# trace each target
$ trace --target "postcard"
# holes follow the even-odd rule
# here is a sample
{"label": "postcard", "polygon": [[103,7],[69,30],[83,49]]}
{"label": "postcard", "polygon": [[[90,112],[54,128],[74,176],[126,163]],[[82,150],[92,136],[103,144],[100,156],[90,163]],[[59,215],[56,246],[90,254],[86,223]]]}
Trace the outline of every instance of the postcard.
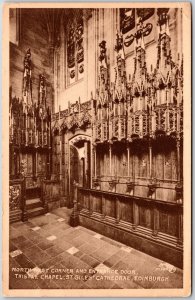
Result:
{"label": "postcard", "polygon": [[3,290],[5,296],[34,297],[52,296],[63,297],[162,297],[190,296],[191,291],[191,63],[191,6],[189,2],[142,3],[26,3],[4,3],[3,12],[3,108],[2,114],[3,128],[2,140],[3,170]]}

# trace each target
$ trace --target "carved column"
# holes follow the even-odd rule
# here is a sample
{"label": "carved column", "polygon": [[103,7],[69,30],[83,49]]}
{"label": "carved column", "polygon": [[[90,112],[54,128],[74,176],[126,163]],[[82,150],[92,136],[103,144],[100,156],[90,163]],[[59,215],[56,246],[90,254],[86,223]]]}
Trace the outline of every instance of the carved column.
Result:
{"label": "carved column", "polygon": [[91,16],[91,12],[90,14],[89,10],[84,10],[83,15],[83,20],[84,34],[85,36],[83,44],[85,60],[84,58],[84,69],[85,74],[84,78],[85,84],[85,89],[86,93],[85,97],[89,99],[88,90],[89,92],[88,85],[88,59],[91,59],[89,58],[88,57],[88,35],[89,37],[88,30],[88,20],[89,20]]}
{"label": "carved column", "polygon": [[109,147],[109,171],[111,177],[112,174],[112,145],[110,142]]}
{"label": "carved column", "polygon": [[70,195],[71,197],[70,192],[71,188],[70,187],[70,167],[71,169],[70,161],[70,157],[71,153],[70,148],[70,144],[68,144],[68,200],[67,207],[70,208],[71,206],[71,202]]}
{"label": "carved column", "polygon": [[37,167],[38,159],[38,153],[36,149],[35,150],[35,154],[33,155],[34,159],[34,164],[33,162],[34,170],[34,174],[32,174],[36,177],[34,178],[37,178],[37,173],[38,165]]}
{"label": "carved column", "polygon": [[25,138],[26,140],[25,143],[27,147],[28,141],[28,116],[26,113],[25,126]]}
{"label": "carved column", "polygon": [[103,193],[102,195],[102,202],[101,200],[102,208],[101,212],[102,214],[102,219],[104,219],[106,214],[106,200]]}
{"label": "carved column", "polygon": [[74,195],[73,206],[73,210],[70,217],[70,225],[73,227],[75,227],[79,225],[79,218],[78,203],[78,183],[75,182],[74,185]]}
{"label": "carved column", "polygon": [[50,153],[51,153],[50,149],[48,149],[47,157],[47,161],[46,174],[46,179],[49,180],[51,179],[51,157]]}
{"label": "carved column", "polygon": [[155,198],[155,194],[157,185],[157,183],[155,178],[153,178],[152,169],[152,149],[151,140],[149,143],[149,176],[148,193],[148,197],[151,198]]}
{"label": "carved column", "polygon": [[22,215],[22,221],[24,222],[28,220],[28,216],[26,208],[26,179],[24,176],[22,184],[22,196],[21,194],[22,199],[21,203]]}
{"label": "carved column", "polygon": [[59,178],[61,182],[62,179],[62,134],[60,131],[59,136]]}
{"label": "carved column", "polygon": [[59,49],[55,48],[54,47],[53,54],[53,60],[54,76],[54,92],[55,90],[54,97],[54,102],[55,107],[53,107],[56,114],[56,111],[57,113],[59,107],[58,90],[58,81],[57,83],[58,78],[57,74],[58,72],[57,67],[58,69],[58,57]]}
{"label": "carved column", "polygon": [[180,182],[181,180],[181,171],[180,167],[181,169],[180,158],[181,160],[180,153],[180,139],[177,138],[177,145],[176,143],[177,151],[177,181]]}
{"label": "carved column", "polygon": [[150,141],[149,146],[149,177],[152,178],[152,146]]}
{"label": "carved column", "polygon": [[44,143],[43,134],[43,116],[41,119],[41,145],[43,148]]}
{"label": "carved column", "polygon": [[12,143],[10,146],[10,173],[12,179],[14,176],[14,147]]}
{"label": "carved column", "polygon": [[119,223],[121,215],[120,206],[120,201],[118,197],[117,198],[115,203],[116,207],[116,223]]}
{"label": "carved column", "polygon": [[154,205],[153,207],[152,216],[153,217],[152,224],[152,230],[153,230],[152,234],[154,237],[157,236],[159,229],[159,212],[158,208]]}
{"label": "carved column", "polygon": [[97,160],[96,162],[97,156],[97,147],[95,143],[93,147],[94,155],[94,176],[95,180],[97,176]]}
{"label": "carved column", "polygon": [[130,176],[130,144],[128,144],[127,149],[127,172],[129,178]]}
{"label": "carved column", "polygon": [[89,149],[90,153],[90,171],[89,182],[90,180],[89,184],[89,188],[91,188],[92,190],[93,186],[93,171],[94,167],[93,160],[93,149],[92,142],[90,141],[89,145],[90,147],[90,151]]}
{"label": "carved column", "polygon": [[178,214],[177,219],[178,219],[177,223],[178,225],[177,230],[177,234],[178,242],[177,240],[178,245],[182,245],[183,241],[183,215],[182,208],[179,204],[178,209]]}
{"label": "carved column", "polygon": [[181,177],[181,151],[180,146],[181,148],[180,140],[181,139],[177,138],[177,142],[176,146],[177,152],[177,185],[175,186],[176,194],[176,201],[180,204],[182,204],[183,200],[183,185]]}
{"label": "carved column", "polygon": [[85,141],[84,144],[85,157],[84,158],[84,175],[83,173],[84,179],[84,187],[89,188],[90,188],[90,146],[89,141]]}
{"label": "carved column", "polygon": [[136,229],[136,228],[139,224],[139,208],[135,201],[133,201],[133,224],[132,226],[135,231]]}
{"label": "carved column", "polygon": [[89,214],[92,215],[93,213],[93,201],[92,194],[89,192],[88,198],[88,202]]}

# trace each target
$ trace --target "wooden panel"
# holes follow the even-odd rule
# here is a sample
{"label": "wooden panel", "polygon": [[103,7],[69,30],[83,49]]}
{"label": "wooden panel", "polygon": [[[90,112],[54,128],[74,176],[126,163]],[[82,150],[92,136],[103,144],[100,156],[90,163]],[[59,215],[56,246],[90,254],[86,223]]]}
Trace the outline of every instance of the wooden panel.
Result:
{"label": "wooden panel", "polygon": [[134,156],[134,166],[135,178],[139,177],[139,157],[135,155]]}
{"label": "wooden panel", "polygon": [[109,172],[109,154],[108,147],[103,145],[98,145],[97,148],[96,157],[96,161],[97,175],[99,176],[103,176],[110,175]]}
{"label": "wooden panel", "polygon": [[134,176],[134,162],[133,155],[130,155],[129,166],[129,175],[132,179]]}
{"label": "wooden panel", "polygon": [[163,154],[161,153],[157,153],[155,157],[155,170],[156,178],[159,179],[163,179],[164,175],[164,161]]}
{"label": "wooden panel", "polygon": [[148,174],[149,161],[148,160],[148,155],[147,153],[143,153],[143,154],[139,156],[139,167],[140,165],[139,172],[139,177],[146,178],[147,178]]}
{"label": "wooden panel", "polygon": [[140,225],[147,228],[151,228],[151,208],[148,206],[139,206],[139,225]]}
{"label": "wooden panel", "polygon": [[22,154],[22,157],[21,162],[24,172],[24,174],[27,174],[27,154]]}
{"label": "wooden panel", "polygon": [[170,212],[168,213],[162,210],[159,213],[159,231],[164,233],[169,234],[173,236],[177,236],[177,217],[176,213],[172,212],[172,213]]}
{"label": "wooden panel", "polygon": [[106,215],[114,218],[116,217],[115,214],[116,214],[115,211],[115,203],[116,205],[115,201],[116,202],[114,198],[112,197],[107,197],[106,200],[106,206],[105,211],[106,209]]}
{"label": "wooden panel", "polygon": [[126,145],[121,144],[117,143],[114,148],[113,150],[113,154],[114,160],[112,164],[113,171],[113,175],[119,176],[124,177],[122,176],[127,176],[127,150]]}
{"label": "wooden panel", "polygon": [[172,180],[177,180],[177,156],[176,151],[172,151],[171,155],[172,169]]}
{"label": "wooden panel", "polygon": [[83,198],[83,208],[88,209],[89,209],[89,199],[90,195],[88,193],[84,195]]}
{"label": "wooden panel", "polygon": [[109,172],[110,174],[109,169],[110,171],[109,164],[109,154],[110,153],[106,152],[104,154],[103,167],[102,165],[103,174],[108,175],[110,175]]}
{"label": "wooden panel", "polygon": [[171,180],[172,178],[172,165],[171,156],[171,152],[169,152],[165,154],[164,169],[164,175],[165,173],[164,178],[167,180]]}
{"label": "wooden panel", "polygon": [[83,192],[79,190],[78,193],[77,197],[79,197],[77,199],[80,207],[83,208],[84,206],[84,198],[85,196]]}
{"label": "wooden panel", "polygon": [[155,166],[154,174],[157,179],[170,180],[170,181],[175,180],[177,180],[177,159],[176,150],[169,149],[165,149],[167,150],[163,153],[159,151],[154,151],[153,156],[153,163]]}
{"label": "wooden panel", "polygon": [[37,171],[38,173],[42,173],[43,169],[42,171],[43,164],[43,160],[42,162],[43,155],[40,153],[38,153],[37,156]]}
{"label": "wooden panel", "polygon": [[[99,176],[100,176],[101,172],[101,168],[102,162],[101,163],[102,157],[101,152],[100,151],[96,151],[96,175]],[[97,148],[98,150],[98,147]]]}
{"label": "wooden panel", "polygon": [[131,223],[133,223],[133,202],[130,202],[122,200],[120,202],[121,219],[121,220]]}
{"label": "wooden panel", "polygon": [[94,193],[92,193],[91,196],[91,198],[93,210],[95,212],[101,213],[102,209],[101,200],[101,195],[98,195]]}
{"label": "wooden panel", "polygon": [[[90,203],[93,204],[93,211],[101,214],[101,218],[98,218],[94,213],[93,218],[89,218],[91,214],[87,214],[87,220],[91,220],[94,225],[97,220],[99,220],[101,228],[98,229],[99,232],[104,232],[104,226],[111,226],[113,231],[113,235],[116,239],[115,233],[118,229],[120,230],[119,235],[122,239],[123,234],[132,233],[131,239],[135,242],[135,246],[137,247],[139,237],[143,237],[147,240],[149,245],[153,243],[155,238],[155,244],[158,249],[159,246],[159,252],[163,245],[167,247],[168,244],[173,249],[177,249],[181,251],[182,245],[182,218],[183,218],[182,214],[183,208],[177,204],[172,202],[156,200],[154,199],[149,201],[147,198],[124,195],[98,190],[94,190],[79,188],[79,191],[82,191],[85,197],[83,208],[88,204],[89,195],[91,200]],[[85,215],[85,211],[81,212],[81,219]],[[92,212],[92,205],[90,205],[89,211]],[[102,210],[100,210],[100,202],[101,206]],[[166,254],[169,258],[170,255]],[[143,251],[142,245],[140,245]]]}

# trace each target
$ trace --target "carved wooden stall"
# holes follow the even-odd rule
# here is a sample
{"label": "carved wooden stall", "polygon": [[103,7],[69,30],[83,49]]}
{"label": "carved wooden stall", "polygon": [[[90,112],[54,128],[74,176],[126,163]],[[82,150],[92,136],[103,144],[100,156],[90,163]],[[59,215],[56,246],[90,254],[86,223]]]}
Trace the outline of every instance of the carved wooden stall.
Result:
{"label": "carved wooden stall", "polygon": [[[9,119],[9,134],[10,156],[10,217],[15,206],[22,208],[22,220],[26,220],[27,218],[45,212],[42,194],[43,179],[50,178],[51,171],[50,167],[51,153],[51,113],[50,108],[46,106],[46,78],[41,73],[39,79],[39,89],[37,92],[37,99],[33,99],[32,94],[32,73],[31,53],[29,48],[25,55],[24,62],[23,89],[23,95],[22,99],[17,98],[12,96],[11,91],[10,92]],[[16,198],[13,194],[20,193]],[[18,213],[18,219],[20,219],[20,215]],[[27,210],[24,215],[24,209]],[[16,181],[18,185],[14,185]]]}
{"label": "carved wooden stall", "polygon": [[167,202],[159,200],[147,198],[132,196],[128,194],[122,194],[91,189],[78,188],[78,206],[82,208],[80,212],[80,223],[100,233],[110,237],[149,254],[169,262],[182,268],[182,245],[183,233],[182,222],[183,208],[181,204],[176,202]]}
{"label": "carved wooden stall", "polygon": [[[110,82],[110,67],[108,63],[106,41],[99,42],[99,83],[96,98],[93,102],[92,108],[93,172],[93,182],[92,189],[79,188],[78,195],[80,209],[80,223],[86,226],[148,253],[182,267],[183,211],[182,154],[183,150],[183,60],[182,53],[179,53],[176,62],[172,59],[171,38],[169,32],[169,9],[150,10],[138,9],[127,15],[131,18],[122,22],[121,33],[117,32],[115,50],[116,54],[115,81]],[[156,66],[148,69],[146,63],[146,53],[145,44],[152,33],[153,25],[150,21],[155,16],[157,20],[158,32]],[[131,47],[134,43],[134,71],[132,76],[127,78],[127,71],[124,47]]]}
{"label": "carved wooden stall", "polygon": [[10,213],[9,215],[9,219],[11,223],[21,219],[24,218],[25,218],[25,213],[24,206],[23,206],[25,198],[24,191],[24,180],[22,179],[16,179],[14,180],[10,180],[9,191],[9,209]]}
{"label": "carved wooden stall", "polygon": [[[79,100],[75,103],[69,103],[68,108],[52,116],[52,129],[54,145],[53,160],[53,168],[58,176],[62,179],[61,183],[62,193],[66,199],[64,204],[71,207],[76,200],[73,213],[79,207],[79,215],[81,224],[148,253],[154,256],[162,258],[181,267],[182,263],[183,217],[183,70],[182,48],[175,54],[176,49],[171,40],[170,30],[174,25],[173,17],[182,13],[178,10],[170,13],[169,9],[160,8],[158,9],[121,9],[117,11],[120,20],[116,36],[115,46],[111,49],[107,48],[107,42],[104,38],[96,40],[99,46],[98,55],[96,59],[97,71],[97,91],[95,96],[91,95],[91,100],[83,103]],[[74,144],[78,150],[71,150],[71,141],[75,137],[79,138],[84,134],[90,138],[90,146],[88,150],[87,158],[90,163],[89,182],[86,186],[79,170],[81,164],[77,158],[80,146]],[[155,42],[157,46],[152,65],[148,66],[148,56],[147,47]],[[111,63],[111,53],[115,53],[114,67]],[[127,59],[132,56],[131,65]],[[70,169],[76,164],[78,169]],[[73,186],[79,189],[75,193]]]}

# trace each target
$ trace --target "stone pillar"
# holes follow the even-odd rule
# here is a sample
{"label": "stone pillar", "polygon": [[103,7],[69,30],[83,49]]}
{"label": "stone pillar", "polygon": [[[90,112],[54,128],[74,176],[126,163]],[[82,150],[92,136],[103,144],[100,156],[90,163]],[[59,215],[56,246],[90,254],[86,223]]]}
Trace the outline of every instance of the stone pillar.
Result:
{"label": "stone pillar", "polygon": [[78,183],[74,182],[74,191],[73,210],[70,217],[70,225],[73,227],[75,227],[79,225],[79,218],[78,203]]}

